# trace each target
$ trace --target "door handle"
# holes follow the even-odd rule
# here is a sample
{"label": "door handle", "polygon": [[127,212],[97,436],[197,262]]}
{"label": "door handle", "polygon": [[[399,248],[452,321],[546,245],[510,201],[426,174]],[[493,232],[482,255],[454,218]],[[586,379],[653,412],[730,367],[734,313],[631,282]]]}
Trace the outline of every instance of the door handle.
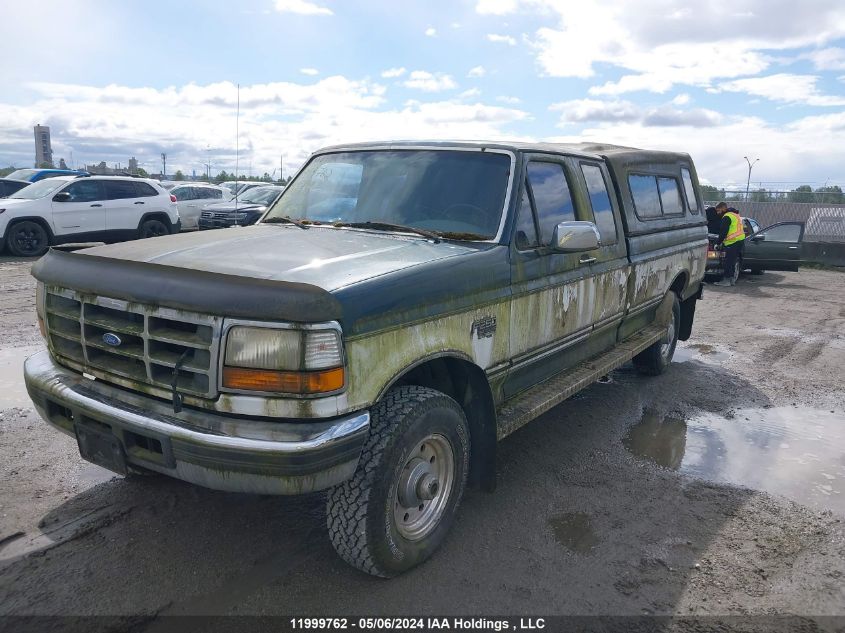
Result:
{"label": "door handle", "polygon": [[798,249],[798,246],[792,246],[788,247],[790,250],[794,250]]}
{"label": "door handle", "polygon": [[588,264],[593,262],[596,261],[596,257],[586,256],[587,255],[580,257],[579,262],[581,264]]}
{"label": "door handle", "polygon": [[102,204],[97,203],[89,205],[92,207],[102,207]]}
{"label": "door handle", "polygon": [[137,201],[133,203],[137,205],[140,204],[145,204],[144,201]]}

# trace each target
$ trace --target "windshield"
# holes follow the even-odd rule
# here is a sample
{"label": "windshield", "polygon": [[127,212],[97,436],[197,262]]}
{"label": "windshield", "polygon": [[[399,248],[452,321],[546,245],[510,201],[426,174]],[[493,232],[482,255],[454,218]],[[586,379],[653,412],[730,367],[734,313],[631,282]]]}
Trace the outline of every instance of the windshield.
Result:
{"label": "windshield", "polygon": [[447,237],[470,239],[493,239],[497,234],[506,195],[510,170],[510,157],[502,153],[444,150],[376,150],[319,155],[310,161],[263,220],[287,217],[319,223],[347,224],[370,223],[394,224],[435,232]]}
{"label": "windshield", "polygon": [[53,178],[49,178],[37,182],[27,186],[14,193],[10,198],[23,199],[36,199],[48,196],[63,186],[67,184],[68,180]]}
{"label": "windshield", "polygon": [[19,169],[6,176],[6,178],[22,180],[30,180],[28,179],[39,171],[35,169]]}
{"label": "windshield", "polygon": [[248,203],[264,205],[270,204],[280,192],[281,190],[276,188],[256,187],[257,188],[252,188],[243,193],[238,195],[238,203]]}

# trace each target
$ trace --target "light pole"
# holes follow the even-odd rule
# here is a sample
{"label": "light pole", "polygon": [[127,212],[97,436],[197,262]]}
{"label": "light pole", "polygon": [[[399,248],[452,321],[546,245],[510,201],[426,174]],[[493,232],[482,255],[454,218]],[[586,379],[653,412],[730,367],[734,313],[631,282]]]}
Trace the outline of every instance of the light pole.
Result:
{"label": "light pole", "polygon": [[759,160],[759,158],[755,158],[755,159],[752,163],[747,156],[744,157],[748,165],[748,174],[745,201],[747,204],[749,193],[751,172],[753,167]]}

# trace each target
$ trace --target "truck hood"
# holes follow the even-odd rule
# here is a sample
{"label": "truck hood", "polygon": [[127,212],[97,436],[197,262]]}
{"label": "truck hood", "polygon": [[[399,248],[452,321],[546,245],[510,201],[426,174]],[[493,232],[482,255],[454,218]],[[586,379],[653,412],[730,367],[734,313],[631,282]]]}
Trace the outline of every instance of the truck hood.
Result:
{"label": "truck hood", "polygon": [[78,255],[116,259],[265,280],[309,284],[330,292],[370,278],[455,256],[479,250],[479,245],[466,245],[443,242],[436,244],[424,238],[343,228],[313,227],[305,230],[292,225],[258,225],[254,226],[180,234],[79,250]]}

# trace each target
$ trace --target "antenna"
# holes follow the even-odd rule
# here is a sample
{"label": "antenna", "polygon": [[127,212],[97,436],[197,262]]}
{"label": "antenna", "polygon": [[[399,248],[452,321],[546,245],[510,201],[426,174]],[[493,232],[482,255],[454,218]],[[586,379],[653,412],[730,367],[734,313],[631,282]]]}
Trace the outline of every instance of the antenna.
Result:
{"label": "antenna", "polygon": [[237,95],[236,118],[236,157],[235,180],[235,194],[234,198],[236,211],[237,211],[238,201],[238,189],[240,188],[238,184],[239,154],[239,82],[237,85]]}

